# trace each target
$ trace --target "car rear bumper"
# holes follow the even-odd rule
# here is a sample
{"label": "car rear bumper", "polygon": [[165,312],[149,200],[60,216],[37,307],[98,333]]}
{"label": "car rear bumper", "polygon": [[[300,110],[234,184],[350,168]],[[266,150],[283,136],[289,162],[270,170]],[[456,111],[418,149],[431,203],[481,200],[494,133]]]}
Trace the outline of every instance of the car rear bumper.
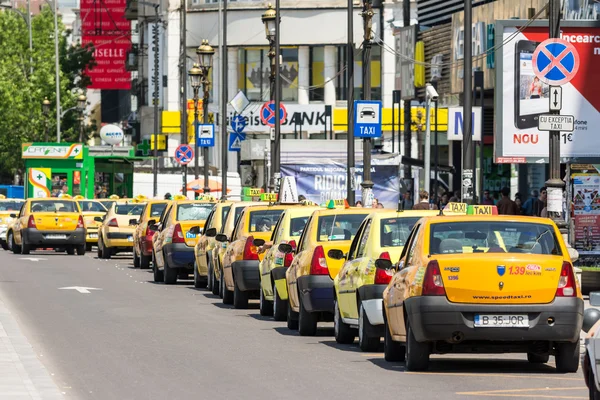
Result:
{"label": "car rear bumper", "polygon": [[168,264],[170,268],[179,268],[188,269],[193,271],[194,261],[194,251],[193,247],[189,247],[183,243],[173,243],[164,246],[164,252],[166,256]]}
{"label": "car rear bumper", "polygon": [[241,291],[258,291],[260,288],[260,276],[259,261],[255,260],[243,260],[241,261],[236,261],[232,263],[232,267],[235,283]]}
{"label": "car rear bumper", "polygon": [[104,246],[108,247],[123,248],[133,248],[133,232],[111,232],[109,231],[106,235],[106,237],[103,237]]}
{"label": "car rear bumper", "polygon": [[[40,230],[32,228],[27,228],[22,231],[23,238],[29,245],[36,246],[42,245],[47,246],[76,245],[80,245],[85,244],[86,236],[85,228],[78,228],[73,231],[64,231]],[[64,235],[63,238],[50,238],[51,235]]]}
{"label": "car rear bumper", "polygon": [[98,242],[98,228],[96,227],[92,228],[88,227],[86,230],[86,243],[94,243],[94,244]]}
{"label": "car rear bumper", "polygon": [[309,275],[299,277],[297,283],[298,291],[305,309],[310,312],[328,312],[333,313],[334,307],[334,286],[333,281],[329,275]]}
{"label": "car rear bumper", "polygon": [[[461,341],[551,341],[574,342],[578,340],[580,334],[583,318],[583,301],[577,297],[563,298],[556,298],[552,303],[525,305],[520,304],[510,305],[493,305],[454,303],[449,302],[445,296],[418,296],[406,300],[405,305],[411,328],[417,341],[456,341],[456,337],[461,337]],[[474,315],[483,313],[492,314],[527,314],[529,319],[529,328],[492,327],[474,327]],[[548,322],[551,317],[555,321],[551,326]]]}
{"label": "car rear bumper", "polygon": [[387,286],[383,284],[374,284],[370,285],[363,285],[358,290],[359,296],[368,319],[371,325],[383,325],[384,322],[383,317],[383,292]]}

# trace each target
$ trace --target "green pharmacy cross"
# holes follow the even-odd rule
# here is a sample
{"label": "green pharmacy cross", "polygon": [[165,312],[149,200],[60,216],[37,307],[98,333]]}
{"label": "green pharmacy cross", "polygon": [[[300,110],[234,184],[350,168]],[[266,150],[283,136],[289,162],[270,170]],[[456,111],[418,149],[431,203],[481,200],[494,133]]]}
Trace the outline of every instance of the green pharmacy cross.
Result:
{"label": "green pharmacy cross", "polygon": [[150,153],[151,146],[150,145],[150,141],[147,139],[143,139],[142,142],[137,145],[137,150],[141,152],[143,156],[148,156]]}

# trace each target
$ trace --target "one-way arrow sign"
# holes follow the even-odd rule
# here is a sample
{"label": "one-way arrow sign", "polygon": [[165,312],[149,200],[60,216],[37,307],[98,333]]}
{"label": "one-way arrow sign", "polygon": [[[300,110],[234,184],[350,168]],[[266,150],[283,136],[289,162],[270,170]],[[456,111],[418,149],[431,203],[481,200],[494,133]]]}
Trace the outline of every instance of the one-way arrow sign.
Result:
{"label": "one-way arrow sign", "polygon": [[83,294],[89,294],[91,293],[90,290],[103,290],[99,288],[83,287],[74,286],[72,287],[63,287],[58,289],[61,290],[75,290]]}
{"label": "one-way arrow sign", "polygon": [[550,86],[549,91],[550,96],[549,97],[550,105],[549,110],[552,111],[560,111],[562,108],[562,87],[560,86]]}

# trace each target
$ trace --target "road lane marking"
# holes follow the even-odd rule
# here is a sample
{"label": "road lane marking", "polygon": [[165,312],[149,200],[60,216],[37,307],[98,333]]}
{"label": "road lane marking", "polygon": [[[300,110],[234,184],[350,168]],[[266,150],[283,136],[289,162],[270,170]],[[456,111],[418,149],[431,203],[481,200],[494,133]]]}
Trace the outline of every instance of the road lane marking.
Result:
{"label": "road lane marking", "polygon": [[90,290],[103,290],[100,288],[82,287],[76,286],[72,286],[74,287],[63,287],[58,289],[61,290],[75,290],[80,293],[85,294],[89,294],[91,293]]}
{"label": "road lane marking", "polygon": [[[551,388],[545,387],[547,388],[533,388],[519,389],[499,390],[483,391],[461,392],[455,392],[459,395],[479,396],[498,397],[513,397],[526,398],[530,397],[541,398],[566,399],[587,399],[587,395],[583,397],[579,396],[573,396],[549,394],[542,394],[537,392],[551,391],[556,392],[556,391],[575,390],[587,390],[587,387],[571,387]],[[529,392],[532,394],[527,394],[524,392]]]}
{"label": "road lane marking", "polygon": [[42,258],[26,257],[21,257],[20,260],[28,260],[34,262],[44,261],[48,260],[46,258]]}

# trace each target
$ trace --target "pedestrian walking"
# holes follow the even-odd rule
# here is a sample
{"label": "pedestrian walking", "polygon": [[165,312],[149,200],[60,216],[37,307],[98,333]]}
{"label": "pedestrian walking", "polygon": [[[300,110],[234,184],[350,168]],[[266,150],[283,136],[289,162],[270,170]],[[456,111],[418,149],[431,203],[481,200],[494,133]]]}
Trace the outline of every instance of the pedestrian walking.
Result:
{"label": "pedestrian walking", "polygon": [[430,204],[429,199],[429,194],[427,191],[423,190],[419,192],[419,199],[420,199],[419,203],[415,204],[412,209],[415,210],[427,210],[438,209],[437,205],[433,204]]}
{"label": "pedestrian walking", "polygon": [[531,195],[531,197],[523,203],[524,214],[529,216],[533,216],[534,214],[534,204],[537,208],[536,202],[537,204],[539,194],[538,190],[532,190]]}
{"label": "pedestrian walking", "polygon": [[496,205],[498,210],[498,214],[503,215],[520,215],[520,209],[514,201],[510,199],[509,194],[510,196],[510,191],[508,187],[504,187],[501,191],[502,198],[498,202]]}
{"label": "pedestrian walking", "polygon": [[413,202],[411,198],[411,194],[413,194],[409,191],[407,191],[403,194],[402,205],[402,209],[405,210],[411,210],[413,207]]}

